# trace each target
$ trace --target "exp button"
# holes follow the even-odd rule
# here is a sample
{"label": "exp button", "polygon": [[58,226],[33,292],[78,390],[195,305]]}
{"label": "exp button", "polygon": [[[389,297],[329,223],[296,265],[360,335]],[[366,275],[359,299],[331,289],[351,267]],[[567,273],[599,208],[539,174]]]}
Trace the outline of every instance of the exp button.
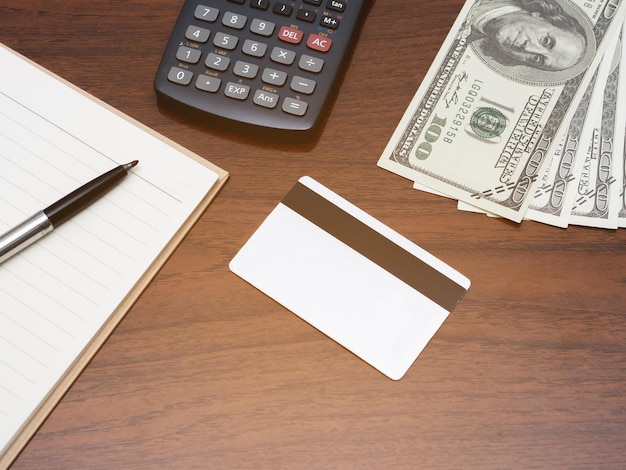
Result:
{"label": "exp button", "polygon": [[322,52],[327,52],[330,48],[332,44],[332,39],[322,36],[315,34],[309,34],[307,41],[307,46],[311,49]]}

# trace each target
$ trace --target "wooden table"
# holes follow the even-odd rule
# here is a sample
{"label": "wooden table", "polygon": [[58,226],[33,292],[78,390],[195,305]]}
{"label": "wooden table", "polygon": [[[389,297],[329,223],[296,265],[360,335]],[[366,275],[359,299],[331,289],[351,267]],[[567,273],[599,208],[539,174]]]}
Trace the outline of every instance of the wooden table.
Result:
{"label": "wooden table", "polygon": [[[230,181],[14,463],[13,469],[174,468],[519,468],[538,467],[623,468],[626,464],[626,232],[572,227],[565,230],[527,221],[519,225],[457,210],[455,202],[411,189],[411,182],[377,167],[376,162],[462,6],[462,0],[430,2],[383,0],[374,1],[340,90],[320,135],[311,141],[270,142],[223,127],[212,127],[158,106],[151,82],[182,1],[166,0],[112,0],[104,2],[28,0],[0,0],[0,41],[229,171]],[[228,262],[296,180],[309,174],[468,276],[473,286],[402,380],[391,381],[230,272]]]}

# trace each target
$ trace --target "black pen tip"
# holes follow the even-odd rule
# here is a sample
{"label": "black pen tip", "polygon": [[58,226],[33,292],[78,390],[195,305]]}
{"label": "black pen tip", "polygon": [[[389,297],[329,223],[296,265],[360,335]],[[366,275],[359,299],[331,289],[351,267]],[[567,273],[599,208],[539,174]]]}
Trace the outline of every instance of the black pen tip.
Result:
{"label": "black pen tip", "polygon": [[121,166],[123,167],[125,171],[127,171],[134,167],[138,164],[138,160],[134,160],[134,161],[128,163]]}

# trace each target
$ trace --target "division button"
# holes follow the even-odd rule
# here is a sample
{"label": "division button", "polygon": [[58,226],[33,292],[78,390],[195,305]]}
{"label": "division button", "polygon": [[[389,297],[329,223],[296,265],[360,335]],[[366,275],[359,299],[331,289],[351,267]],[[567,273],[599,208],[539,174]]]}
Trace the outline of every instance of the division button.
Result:
{"label": "division button", "polygon": [[303,54],[300,58],[298,65],[300,69],[310,72],[319,73],[322,69],[324,64],[324,60],[307,55]]}

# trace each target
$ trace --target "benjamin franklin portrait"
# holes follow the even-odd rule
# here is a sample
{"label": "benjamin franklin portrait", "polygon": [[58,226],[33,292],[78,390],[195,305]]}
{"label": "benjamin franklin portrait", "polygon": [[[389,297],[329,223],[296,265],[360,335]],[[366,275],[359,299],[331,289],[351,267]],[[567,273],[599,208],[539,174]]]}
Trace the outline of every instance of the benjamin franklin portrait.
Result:
{"label": "benjamin franklin portrait", "polygon": [[465,30],[469,32],[467,39],[481,59],[496,71],[509,77],[523,82],[542,83],[559,83],[574,77],[585,70],[593,59],[596,46],[592,28],[585,16],[576,6],[566,0],[478,0],[470,12],[465,24]]}

